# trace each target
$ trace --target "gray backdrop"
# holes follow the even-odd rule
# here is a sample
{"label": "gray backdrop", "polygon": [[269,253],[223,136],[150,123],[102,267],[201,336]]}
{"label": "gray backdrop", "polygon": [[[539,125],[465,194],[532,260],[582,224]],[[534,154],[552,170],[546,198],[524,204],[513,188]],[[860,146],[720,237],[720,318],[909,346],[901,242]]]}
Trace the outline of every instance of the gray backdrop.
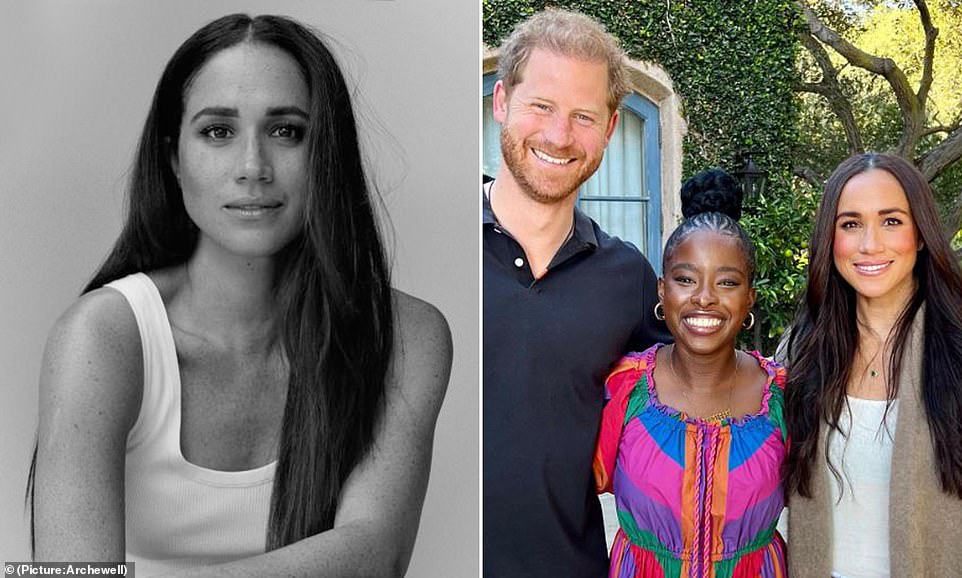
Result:
{"label": "gray backdrop", "polygon": [[391,217],[396,287],[434,303],[446,315],[453,332],[455,354],[450,386],[438,423],[431,479],[409,576],[477,576],[478,568],[479,237],[477,233],[479,7],[478,0],[173,1],[125,0],[0,0],[0,339],[0,561],[28,560],[23,491],[36,425],[37,381],[44,338],[55,319],[74,299],[107,252],[120,229],[126,174],[154,87],[164,64],[179,44],[204,23],[229,12],[283,13],[315,26],[336,40],[334,48],[349,77],[357,80],[363,145]]}

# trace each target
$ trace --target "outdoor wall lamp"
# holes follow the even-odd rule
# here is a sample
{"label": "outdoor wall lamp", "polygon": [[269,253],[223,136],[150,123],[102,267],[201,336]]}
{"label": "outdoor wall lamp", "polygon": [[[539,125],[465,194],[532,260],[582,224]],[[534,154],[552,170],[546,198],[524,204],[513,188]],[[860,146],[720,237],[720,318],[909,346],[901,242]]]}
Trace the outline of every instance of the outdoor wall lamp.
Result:
{"label": "outdoor wall lamp", "polygon": [[753,151],[744,151],[739,156],[744,160],[744,164],[742,168],[734,173],[735,178],[739,181],[743,194],[743,206],[748,207],[755,207],[757,201],[763,197],[767,179],[767,173],[756,165],[753,158],[757,153]]}

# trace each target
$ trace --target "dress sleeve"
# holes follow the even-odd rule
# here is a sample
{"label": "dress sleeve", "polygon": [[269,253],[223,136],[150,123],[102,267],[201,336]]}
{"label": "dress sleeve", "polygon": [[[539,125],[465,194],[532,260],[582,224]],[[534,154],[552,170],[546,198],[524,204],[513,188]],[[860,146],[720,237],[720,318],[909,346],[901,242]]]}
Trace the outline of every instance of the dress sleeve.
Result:
{"label": "dress sleeve", "polygon": [[779,365],[776,370],[776,375],[774,381],[774,385],[780,393],[782,399],[780,421],[780,426],[782,430],[782,438],[788,452],[790,444],[790,438],[788,434],[788,428],[785,422],[784,406],[785,392],[788,376],[787,371],[784,366]]}
{"label": "dress sleeve", "polygon": [[602,413],[600,429],[593,464],[593,469],[597,493],[612,492],[612,479],[629,398],[631,393],[644,374],[645,368],[644,362],[635,355],[625,356],[616,366],[605,382],[605,396],[607,401]]}
{"label": "dress sleeve", "polygon": [[785,392],[787,380],[787,372],[784,366],[776,361],[766,360],[766,370],[775,372],[767,396],[767,408],[769,417],[774,425],[780,429],[783,443],[785,443],[787,448],[789,442],[784,410],[785,402]]}

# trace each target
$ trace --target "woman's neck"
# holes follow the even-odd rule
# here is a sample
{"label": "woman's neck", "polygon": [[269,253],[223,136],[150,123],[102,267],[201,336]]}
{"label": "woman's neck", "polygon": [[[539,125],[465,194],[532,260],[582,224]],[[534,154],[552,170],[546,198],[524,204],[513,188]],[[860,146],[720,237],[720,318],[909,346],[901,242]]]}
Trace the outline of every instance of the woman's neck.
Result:
{"label": "woman's neck", "polygon": [[891,358],[894,348],[891,338],[893,330],[915,290],[915,285],[913,281],[891,291],[884,296],[870,299],[859,294],[856,298],[856,314],[858,334],[857,348],[846,389],[848,395],[863,399],[884,400],[892,397],[891,386],[894,376],[890,375]]}
{"label": "woman's neck", "polygon": [[891,291],[886,296],[871,298],[856,294],[856,318],[860,331],[866,331],[870,334],[885,342],[915,291],[916,286],[914,282]]}
{"label": "woman's neck", "polygon": [[276,337],[277,314],[274,293],[275,262],[273,257],[245,258],[204,249],[200,245],[185,265],[176,302],[173,307],[178,313],[180,329],[196,334],[222,347],[232,349],[258,349],[271,347]]}
{"label": "woman's neck", "polygon": [[689,388],[695,390],[703,389],[710,390],[720,387],[727,387],[737,368],[737,353],[734,348],[734,343],[730,349],[722,349],[716,352],[708,354],[697,354],[673,344],[668,349],[669,370]]}

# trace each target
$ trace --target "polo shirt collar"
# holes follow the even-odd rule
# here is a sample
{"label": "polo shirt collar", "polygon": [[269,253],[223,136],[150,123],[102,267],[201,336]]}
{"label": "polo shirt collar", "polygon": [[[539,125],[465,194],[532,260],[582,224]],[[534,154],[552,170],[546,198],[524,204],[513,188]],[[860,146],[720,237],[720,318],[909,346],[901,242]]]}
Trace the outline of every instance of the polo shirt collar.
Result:
{"label": "polo shirt collar", "polygon": [[[579,208],[574,207],[574,227],[573,238],[592,247],[597,247],[598,243],[594,228],[589,217],[582,212]],[[493,212],[488,196],[484,193],[484,187],[482,184],[482,223],[485,225],[499,225],[497,219]]]}

